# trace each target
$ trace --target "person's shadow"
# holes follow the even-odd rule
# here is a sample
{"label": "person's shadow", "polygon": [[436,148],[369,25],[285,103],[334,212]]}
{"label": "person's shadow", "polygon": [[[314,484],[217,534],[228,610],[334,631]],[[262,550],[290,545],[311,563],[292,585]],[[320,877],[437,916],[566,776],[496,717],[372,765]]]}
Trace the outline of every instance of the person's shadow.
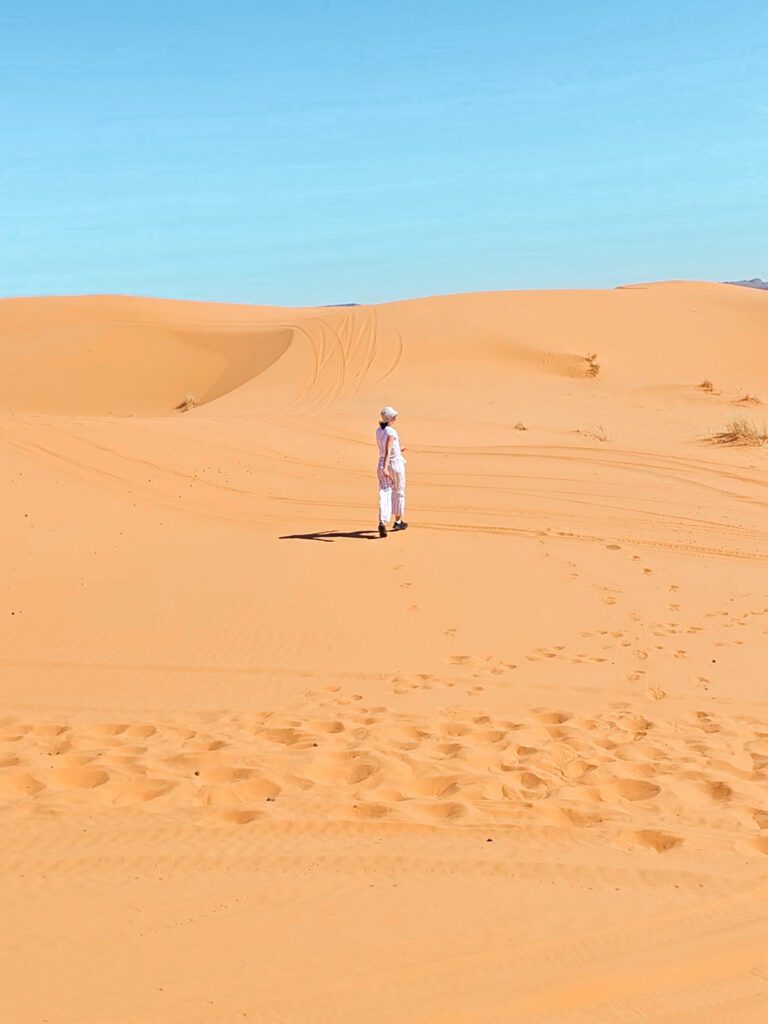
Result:
{"label": "person's shadow", "polygon": [[333,542],[338,539],[352,539],[375,540],[379,539],[378,531],[369,530],[362,530],[346,532],[335,530],[327,531],[282,536],[278,539],[294,539],[326,542]]}

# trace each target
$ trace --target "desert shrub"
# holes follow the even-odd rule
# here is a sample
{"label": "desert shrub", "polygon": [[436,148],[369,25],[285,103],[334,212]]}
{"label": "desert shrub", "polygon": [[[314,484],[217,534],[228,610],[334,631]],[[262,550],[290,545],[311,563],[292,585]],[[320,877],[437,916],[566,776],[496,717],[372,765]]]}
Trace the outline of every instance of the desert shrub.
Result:
{"label": "desert shrub", "polygon": [[584,358],[587,364],[585,376],[590,377],[596,377],[600,371],[600,365],[597,361],[597,353],[590,353]]}
{"label": "desert shrub", "polygon": [[195,395],[191,394],[187,394],[182,402],[175,407],[177,411],[185,412],[197,406],[199,402]]}
{"label": "desert shrub", "polygon": [[720,444],[758,446],[768,444],[768,434],[765,423],[760,426],[744,418],[740,418],[729,422],[724,430],[714,435],[713,441]]}

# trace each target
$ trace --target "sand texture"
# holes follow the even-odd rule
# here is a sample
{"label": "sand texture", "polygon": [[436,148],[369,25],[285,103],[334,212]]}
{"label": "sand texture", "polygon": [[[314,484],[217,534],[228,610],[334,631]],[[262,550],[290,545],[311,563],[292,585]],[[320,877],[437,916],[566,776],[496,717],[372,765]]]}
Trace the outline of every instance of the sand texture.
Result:
{"label": "sand texture", "polygon": [[[768,446],[713,441],[739,419],[762,431],[768,394],[768,293],[725,285],[673,282],[588,292],[481,293],[348,308],[285,309],[115,297],[21,299],[0,301],[0,457],[3,478],[0,625],[1,1019],[9,1024],[715,1024],[763,1024],[768,1012]],[[394,403],[408,460],[407,534],[376,537],[376,411]]]}

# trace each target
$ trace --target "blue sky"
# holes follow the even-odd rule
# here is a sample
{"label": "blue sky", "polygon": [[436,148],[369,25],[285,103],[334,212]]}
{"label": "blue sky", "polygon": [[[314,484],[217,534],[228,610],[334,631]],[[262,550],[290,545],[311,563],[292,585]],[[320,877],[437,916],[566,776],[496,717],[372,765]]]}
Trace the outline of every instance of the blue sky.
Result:
{"label": "blue sky", "polygon": [[768,89],[768,5],[763,1],[497,0],[378,0],[242,0],[109,3],[5,0],[0,7],[0,295],[111,292],[289,305],[385,300],[424,294],[507,288],[603,287],[631,281],[673,278],[725,279],[768,274],[768,135],[764,106]]}

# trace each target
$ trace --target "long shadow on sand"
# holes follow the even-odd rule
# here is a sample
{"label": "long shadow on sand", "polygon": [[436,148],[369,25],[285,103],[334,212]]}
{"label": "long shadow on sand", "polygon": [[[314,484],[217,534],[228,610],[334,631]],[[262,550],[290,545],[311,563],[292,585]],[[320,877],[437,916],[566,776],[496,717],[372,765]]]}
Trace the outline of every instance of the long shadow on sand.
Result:
{"label": "long shadow on sand", "polygon": [[378,532],[370,530],[360,530],[351,532],[335,531],[326,531],[282,536],[278,539],[295,539],[328,542],[332,542],[338,539],[352,539],[375,540],[379,539]]}

